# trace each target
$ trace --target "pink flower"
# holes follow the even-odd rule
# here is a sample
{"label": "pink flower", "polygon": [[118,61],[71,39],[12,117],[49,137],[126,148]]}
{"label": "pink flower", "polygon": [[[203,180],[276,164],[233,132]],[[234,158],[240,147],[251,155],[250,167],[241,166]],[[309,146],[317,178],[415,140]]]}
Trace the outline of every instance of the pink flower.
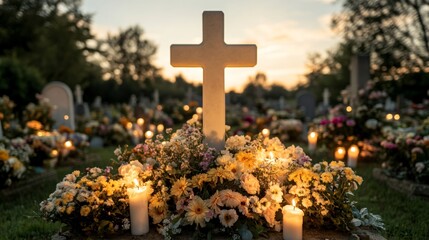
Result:
{"label": "pink flower", "polygon": [[350,119],[346,121],[346,125],[350,127],[355,126],[356,122],[354,121],[356,120]]}
{"label": "pink flower", "polygon": [[386,141],[382,141],[380,145],[385,148],[388,149],[396,149],[397,147],[397,145],[391,142]]}

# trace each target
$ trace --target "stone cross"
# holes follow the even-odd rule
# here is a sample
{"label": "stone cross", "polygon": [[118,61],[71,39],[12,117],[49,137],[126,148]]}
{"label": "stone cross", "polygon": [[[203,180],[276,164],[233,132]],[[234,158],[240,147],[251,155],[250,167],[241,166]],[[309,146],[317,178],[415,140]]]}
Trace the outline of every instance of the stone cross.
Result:
{"label": "stone cross", "polygon": [[225,128],[225,100],[224,77],[224,67],[251,67],[256,65],[256,60],[257,50],[256,45],[229,45],[224,42],[224,14],[220,11],[205,11],[203,14],[203,40],[200,44],[194,45],[171,45],[171,65],[175,67],[203,67],[203,132],[206,138],[206,141],[210,146],[220,150],[224,148]]}

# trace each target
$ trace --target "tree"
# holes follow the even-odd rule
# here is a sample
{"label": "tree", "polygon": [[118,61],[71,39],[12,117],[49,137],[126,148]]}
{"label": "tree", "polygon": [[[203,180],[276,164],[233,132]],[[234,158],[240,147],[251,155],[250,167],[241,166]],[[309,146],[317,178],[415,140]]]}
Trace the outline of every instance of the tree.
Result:
{"label": "tree", "polygon": [[[97,73],[95,68],[87,61],[87,55],[96,49],[89,47],[89,42],[94,39],[90,32],[90,15],[84,14],[79,9],[81,2],[80,0],[3,0],[0,5],[0,56],[12,57],[16,58],[25,65],[36,68],[40,73],[42,78],[48,81],[62,81],[72,87],[79,83],[82,83],[90,77],[94,77]],[[11,81],[14,79],[7,79]]]}
{"label": "tree", "polygon": [[100,40],[100,47],[103,59],[101,60],[103,67],[104,79],[114,79],[120,84],[126,83],[128,81],[137,81],[143,85],[144,81],[148,79],[154,79],[157,74],[158,68],[154,67],[152,59],[156,52],[156,46],[150,41],[144,38],[144,32],[142,28],[138,26],[134,26],[119,32],[119,34],[115,36],[108,35],[107,40]]}
{"label": "tree", "polygon": [[345,41],[352,44],[354,53],[359,52],[371,52],[374,73],[378,76],[389,79],[398,79],[400,74],[423,70],[429,63],[429,0],[345,0],[343,4],[343,10],[333,18],[333,28],[341,32]]}

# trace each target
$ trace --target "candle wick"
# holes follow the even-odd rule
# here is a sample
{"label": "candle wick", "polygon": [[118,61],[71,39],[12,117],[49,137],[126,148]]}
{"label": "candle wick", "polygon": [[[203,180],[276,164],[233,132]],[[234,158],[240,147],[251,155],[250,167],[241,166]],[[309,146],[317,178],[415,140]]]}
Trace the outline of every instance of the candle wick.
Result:
{"label": "candle wick", "polygon": [[293,209],[295,212],[295,207],[296,207],[294,204]]}

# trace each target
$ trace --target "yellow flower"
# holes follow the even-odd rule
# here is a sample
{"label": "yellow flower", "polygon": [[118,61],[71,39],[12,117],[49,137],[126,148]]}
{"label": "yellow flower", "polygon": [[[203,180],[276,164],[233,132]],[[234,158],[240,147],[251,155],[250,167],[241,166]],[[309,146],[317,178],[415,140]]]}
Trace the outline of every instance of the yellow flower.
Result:
{"label": "yellow flower", "polygon": [[306,208],[308,208],[312,206],[313,205],[311,200],[308,198],[304,198],[302,201],[302,205]]}
{"label": "yellow flower", "polygon": [[341,168],[345,166],[344,162],[342,161],[334,161],[330,162],[329,166],[334,169]]}
{"label": "yellow flower", "polygon": [[73,194],[69,192],[66,192],[62,194],[62,201],[64,205],[65,205],[70,202],[74,200],[73,199],[74,195]]}
{"label": "yellow flower", "polygon": [[333,175],[329,172],[325,172],[321,174],[321,181],[325,183],[331,183],[333,180]]}
{"label": "yellow flower", "polygon": [[205,226],[205,222],[206,216],[209,211],[207,205],[204,200],[197,196],[189,203],[186,214],[186,218],[189,222],[194,223],[195,223],[200,226],[203,227]]}
{"label": "yellow flower", "polygon": [[221,195],[217,190],[216,193],[213,194],[209,200],[209,202],[208,204],[211,209],[213,209],[216,214],[217,214],[221,211],[220,210],[219,206],[224,206],[224,204],[222,202]]}
{"label": "yellow flower", "polygon": [[0,149],[0,160],[7,161],[9,158],[9,151],[5,149]]}
{"label": "yellow flower", "polygon": [[41,130],[43,126],[39,121],[33,120],[32,121],[28,121],[26,124],[27,127],[35,130]]}
{"label": "yellow flower", "polygon": [[75,209],[73,205],[69,205],[66,209],[66,213],[70,215],[74,210]]}
{"label": "yellow flower", "polygon": [[202,189],[204,182],[208,181],[209,177],[208,179],[208,174],[204,173],[196,175],[193,177],[192,176],[191,183],[192,187],[196,187],[200,189]]}
{"label": "yellow flower", "polygon": [[189,189],[190,184],[189,183],[185,177],[182,177],[174,183],[171,189],[171,195],[178,197],[178,198],[182,196],[183,195],[188,195]]}
{"label": "yellow flower", "polygon": [[236,158],[238,162],[242,163],[243,166],[245,171],[249,171],[253,170],[256,166],[257,160],[256,162],[256,158],[253,153],[245,152],[241,151],[236,154]]}
{"label": "yellow flower", "polygon": [[167,210],[165,205],[160,207],[154,207],[154,206],[150,204],[149,207],[149,215],[152,217],[154,225],[159,223],[166,218],[167,214]]}
{"label": "yellow flower", "polygon": [[241,187],[248,193],[253,195],[260,192],[260,185],[258,179],[251,174],[249,173],[244,173],[240,178]]}
{"label": "yellow flower", "polygon": [[88,216],[89,212],[90,214],[91,208],[89,206],[85,205],[81,207],[80,211],[80,215],[84,217]]}
{"label": "yellow flower", "polygon": [[359,176],[356,175],[355,174],[354,179],[360,186],[362,184],[363,180],[363,178]]}
{"label": "yellow flower", "polygon": [[234,209],[231,209],[227,210],[221,210],[220,215],[219,213],[219,217],[221,224],[225,227],[230,227],[234,225],[234,223],[238,220],[238,216],[235,210]]}
{"label": "yellow flower", "polygon": [[345,167],[347,168],[344,168],[344,172],[347,179],[348,180],[350,181],[353,180],[354,175],[354,171],[349,167]]}
{"label": "yellow flower", "polygon": [[239,162],[233,161],[235,162],[231,162],[225,166],[225,170],[228,171],[232,172],[234,175],[236,179],[240,177],[242,172],[242,168],[241,164],[237,163]]}

